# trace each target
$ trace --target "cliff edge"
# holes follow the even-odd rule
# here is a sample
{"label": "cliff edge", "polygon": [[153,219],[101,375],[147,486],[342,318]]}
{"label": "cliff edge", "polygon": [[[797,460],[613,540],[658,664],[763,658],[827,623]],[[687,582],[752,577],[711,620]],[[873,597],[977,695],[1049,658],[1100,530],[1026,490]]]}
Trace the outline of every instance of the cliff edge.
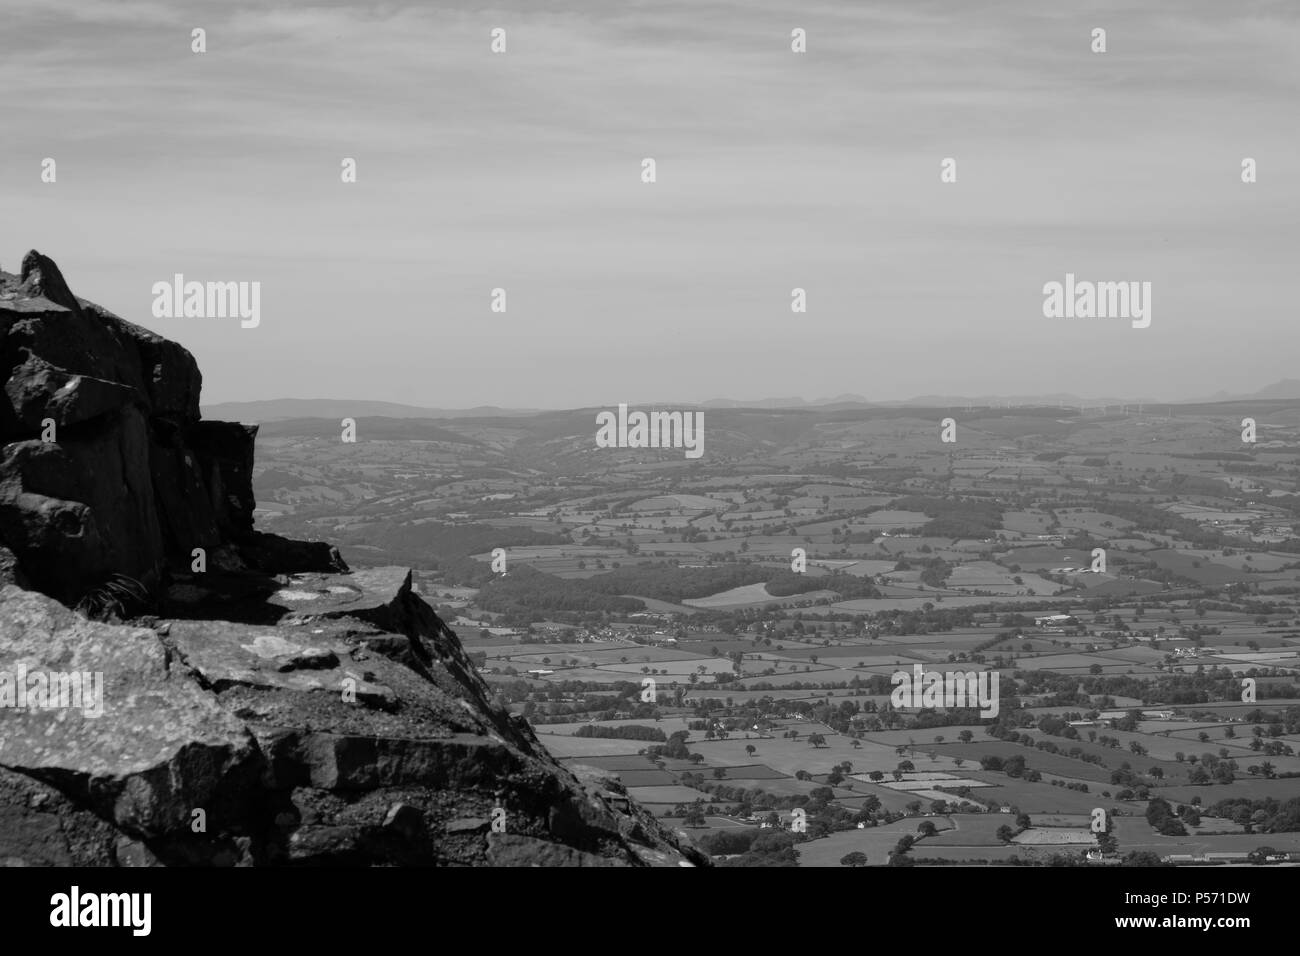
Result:
{"label": "cliff edge", "polygon": [[406,568],[351,570],[329,544],[293,541],[254,530],[251,480],[256,426],[200,420],[198,366],[186,349],[75,296],[51,259],[30,251],[17,275],[0,272],[0,815],[0,865],[324,865],[691,866],[709,861],[631,801],[617,781],[554,761],[524,722],[496,704],[456,637],[417,592]]}

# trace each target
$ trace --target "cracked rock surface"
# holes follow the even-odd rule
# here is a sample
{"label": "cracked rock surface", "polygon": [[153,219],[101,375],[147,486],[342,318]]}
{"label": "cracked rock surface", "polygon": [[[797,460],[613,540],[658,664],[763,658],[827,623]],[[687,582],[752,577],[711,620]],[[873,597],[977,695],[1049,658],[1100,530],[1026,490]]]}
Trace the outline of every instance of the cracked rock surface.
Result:
{"label": "cracked rock surface", "polygon": [[[454,634],[415,590],[407,568],[350,569],[326,543],[291,541],[253,530],[252,457],[256,426],[199,420],[199,369],[187,350],[73,295],[53,261],[32,251],[17,276],[0,272],[0,804],[0,865],[325,865],[706,866],[708,860],[630,800],[618,782],[553,760],[527,725],[496,703]],[[149,614],[120,605],[112,623],[90,620],[69,607],[120,575],[139,585],[150,601]],[[205,549],[207,570],[192,571],[193,548]]]}

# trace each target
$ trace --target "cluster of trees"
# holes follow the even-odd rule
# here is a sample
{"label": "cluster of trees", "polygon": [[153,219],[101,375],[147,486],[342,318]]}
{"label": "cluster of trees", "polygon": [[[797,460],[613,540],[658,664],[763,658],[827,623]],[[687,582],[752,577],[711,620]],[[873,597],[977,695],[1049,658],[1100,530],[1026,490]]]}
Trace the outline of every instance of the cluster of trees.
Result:
{"label": "cluster of trees", "polygon": [[880,597],[880,593],[870,577],[847,574],[839,572],[818,576],[784,570],[771,574],[766,583],[766,590],[774,596],[782,597],[819,590],[832,590],[844,599],[871,599]]}
{"label": "cluster of trees", "polygon": [[1168,801],[1160,797],[1155,797],[1149,801],[1145,815],[1148,822],[1153,828],[1163,835],[1176,836],[1182,836],[1187,834],[1186,826],[1179,818]]}
{"label": "cluster of trees", "polygon": [[[1132,530],[1168,534],[1187,542],[1195,549],[1213,549],[1224,545],[1231,546],[1236,542],[1216,531],[1209,530],[1194,520],[1182,517],[1172,512],[1146,504],[1116,499],[1108,499],[1104,507],[1107,513],[1131,522],[1137,527]],[[1229,498],[1232,490],[1227,489]],[[1270,499],[1270,504],[1274,503],[1274,499]]]}
{"label": "cluster of trees", "polygon": [[930,587],[941,588],[946,584],[947,578],[952,570],[952,565],[944,559],[934,556],[923,563],[920,578],[921,582]]}
{"label": "cluster of trees", "polygon": [[508,623],[515,625],[551,620],[573,623],[593,614],[612,613],[624,614],[645,609],[643,602],[614,593],[607,593],[590,584],[598,579],[564,579],[521,564],[511,569],[508,574],[493,576],[481,586],[475,603],[485,611],[503,615]]}
{"label": "cluster of trees", "polygon": [[798,852],[795,848],[797,835],[778,829],[763,829],[755,834],[748,850],[736,857],[722,861],[719,865],[729,867],[794,867],[798,865]]}
{"label": "cluster of trees", "polygon": [[1246,828],[1247,832],[1291,832],[1300,831],[1300,796],[1283,801],[1271,797],[1258,800],[1243,797],[1221,800],[1210,806],[1206,812],[1211,815],[1230,819]]}
{"label": "cluster of trees", "polygon": [[1031,735],[1007,728],[1006,724],[1000,723],[991,725],[986,730],[990,735],[1011,743],[1016,743],[1026,747],[1096,765],[1105,765],[1100,756],[1088,752],[1078,745],[1066,749],[1049,740],[1036,741]]}
{"label": "cluster of trees", "polygon": [[698,763],[702,761],[702,755],[692,753],[686,746],[686,741],[689,736],[689,731],[680,730],[672,733],[664,744],[652,746],[646,749],[646,753],[653,758],[656,757],[679,760],[691,760]]}
{"label": "cluster of trees", "polygon": [[[1127,675],[1064,675],[1049,671],[1016,671],[1014,675],[1023,694],[1056,694],[1066,698],[1061,702],[1086,705],[1090,696],[1131,697],[1149,704],[1183,705],[1240,699],[1240,680],[1225,668],[1209,668],[1203,672],[1137,676]],[[1133,729],[1122,725],[1117,729]]]}
{"label": "cluster of trees", "polygon": [[1024,757],[1020,755],[1016,755],[1006,758],[994,755],[987,755],[979,758],[981,769],[992,772],[1002,772],[1013,778],[1023,778],[1029,782],[1038,782],[1042,779],[1039,771],[1029,768]]}
{"label": "cluster of trees", "polygon": [[704,852],[712,856],[744,854],[750,850],[755,840],[763,831],[756,828],[731,828],[724,830],[717,830],[695,839],[696,845]]}
{"label": "cluster of trees", "polygon": [[614,726],[593,724],[586,724],[573,733],[574,737],[628,739],[661,742],[666,742],[667,738],[662,729],[641,725],[618,725]]}
{"label": "cluster of trees", "polygon": [[734,563],[698,568],[686,568],[667,562],[625,566],[585,579],[558,578],[522,564],[505,575],[493,575],[486,564],[471,561],[486,573],[479,573],[469,582],[462,573],[458,582],[481,587],[475,603],[484,610],[506,616],[509,623],[526,623],[550,619],[568,622],[601,613],[623,614],[645,609],[641,601],[623,596],[629,594],[676,603],[751,584],[765,583],[774,595],[786,596],[824,589],[834,590],[845,598],[868,598],[880,596],[870,578],[837,573],[818,577],[751,564]]}
{"label": "cluster of trees", "polygon": [[926,604],[921,610],[909,609],[898,609],[884,610],[877,613],[876,621],[879,633],[883,635],[904,636],[946,632],[972,625],[976,611],[974,607],[949,608]]}
{"label": "cluster of trees", "polygon": [[897,510],[922,512],[932,519],[923,526],[920,533],[924,536],[955,538],[976,538],[981,539],[993,537],[1002,527],[1003,513],[1000,503],[995,499],[974,497],[946,498],[917,495],[909,495],[895,500],[890,507]]}
{"label": "cluster of trees", "polygon": [[[601,720],[615,719],[616,713],[634,711],[633,717],[657,718],[659,712],[655,705],[639,702],[641,687],[627,680],[612,684],[587,681],[569,680],[550,682],[541,687],[523,679],[493,682],[495,694],[507,701],[550,701],[560,715],[569,715],[585,712],[593,713]],[[507,667],[503,672],[517,677],[517,671]],[[580,695],[582,700],[571,701]],[[569,722],[558,718],[555,722]]]}
{"label": "cluster of trees", "polygon": [[624,567],[587,579],[586,584],[597,592],[614,595],[633,593],[654,599],[677,603],[687,599],[699,598],[736,587],[765,581],[773,570],[754,565],[737,563],[716,565],[699,568],[687,568],[665,561]]}
{"label": "cluster of trees", "polygon": [[442,522],[383,521],[365,524],[364,532],[351,533],[345,528],[339,530],[340,544],[363,544],[370,548],[380,548],[386,555],[384,562],[439,572],[447,583],[462,586],[479,587],[494,577],[489,564],[472,559],[470,555],[487,553],[494,549],[572,543],[566,534],[543,532],[521,527],[498,527],[482,523],[451,524]]}

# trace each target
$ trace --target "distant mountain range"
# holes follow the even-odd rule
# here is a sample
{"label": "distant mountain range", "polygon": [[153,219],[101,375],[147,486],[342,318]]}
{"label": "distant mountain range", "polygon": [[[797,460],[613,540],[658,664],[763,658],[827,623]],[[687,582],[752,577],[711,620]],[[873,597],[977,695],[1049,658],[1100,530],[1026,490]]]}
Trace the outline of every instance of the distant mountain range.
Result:
{"label": "distant mountain range", "polygon": [[1285,379],[1248,394],[1232,394],[1224,391],[1220,391],[1209,397],[1196,401],[1203,402],[1221,402],[1259,400],[1289,400],[1300,399],[1300,379]]}
{"label": "distant mountain range", "polygon": [[865,397],[857,394],[843,394],[833,398],[826,398],[808,401],[801,397],[769,398],[756,401],[747,401],[718,398],[701,403],[699,407],[708,408],[770,408],[774,409],[807,407],[864,406],[884,403],[874,403]]}
{"label": "distant mountain range", "polygon": [[[859,394],[846,394],[809,401],[799,397],[774,397],[751,401],[717,398],[694,405],[672,401],[638,404],[662,408],[687,406],[709,409],[813,409],[830,410],[859,407],[950,407],[969,406],[1000,407],[1061,405],[1078,408],[1129,405],[1190,405],[1245,401],[1300,400],[1300,379],[1286,379],[1267,386],[1253,393],[1230,393],[1222,390],[1208,396],[1177,401],[1147,397],[1101,397],[1083,398],[1072,393],[1057,393],[1033,395],[972,395],[926,394],[903,400],[872,401]],[[370,400],[306,399],[282,398],[260,401],[219,403],[201,408],[205,418],[257,422],[312,418],[378,417],[397,418],[461,418],[514,417],[541,414],[544,409],[512,409],[493,406],[478,406],[466,409],[433,408]]]}
{"label": "distant mountain range", "polygon": [[506,409],[493,406],[482,406],[466,409],[443,409],[367,400],[311,399],[283,398],[263,401],[229,402],[202,406],[201,410],[204,418],[247,422],[265,422],[290,419],[364,417],[409,418],[460,418],[534,415],[538,409]]}

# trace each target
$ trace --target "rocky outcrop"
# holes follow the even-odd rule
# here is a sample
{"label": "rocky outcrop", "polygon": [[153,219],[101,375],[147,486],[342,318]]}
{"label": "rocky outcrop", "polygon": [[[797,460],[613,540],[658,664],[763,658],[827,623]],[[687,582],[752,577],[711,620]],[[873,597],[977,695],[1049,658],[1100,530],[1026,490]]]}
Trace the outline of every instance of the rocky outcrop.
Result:
{"label": "rocky outcrop", "polygon": [[[577,776],[550,757],[526,724],[498,705],[456,638],[420,596],[405,568],[348,571],[334,548],[255,532],[251,483],[256,427],[199,420],[199,370],[186,350],[72,295],[53,261],[31,252],[18,277],[0,273],[0,762],[0,865],[698,865],[707,861],[628,799],[621,786],[594,773]],[[92,620],[66,606],[78,602],[120,620]],[[203,547],[208,567],[196,572],[191,554]]]}
{"label": "rocky outcrop", "polygon": [[282,549],[283,566],[266,565],[267,543],[253,533],[252,461],[256,427],[199,420],[201,376],[193,357],[182,347],[73,296],[57,266],[49,258],[32,251],[23,260],[21,276],[0,273],[0,373],[4,374],[0,413],[0,537],[30,584],[65,602],[75,602],[114,574],[129,577],[157,596],[172,570],[189,567],[196,548],[233,570],[252,564],[269,571],[344,570],[341,559],[326,548]]}

